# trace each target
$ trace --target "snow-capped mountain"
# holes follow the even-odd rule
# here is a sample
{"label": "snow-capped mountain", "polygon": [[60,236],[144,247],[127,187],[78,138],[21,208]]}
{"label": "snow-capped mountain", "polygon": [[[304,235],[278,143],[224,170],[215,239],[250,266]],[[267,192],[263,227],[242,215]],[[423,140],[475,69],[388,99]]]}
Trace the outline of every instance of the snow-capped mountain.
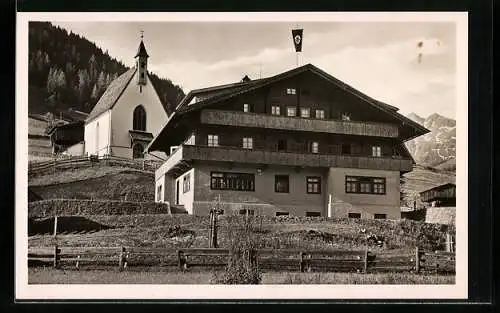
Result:
{"label": "snow-capped mountain", "polygon": [[436,113],[432,114],[426,118],[423,118],[414,113],[410,113],[407,117],[429,129],[432,132],[416,138],[407,142],[406,144],[410,152],[418,164],[451,170],[455,170],[456,136],[456,120],[442,116]]}

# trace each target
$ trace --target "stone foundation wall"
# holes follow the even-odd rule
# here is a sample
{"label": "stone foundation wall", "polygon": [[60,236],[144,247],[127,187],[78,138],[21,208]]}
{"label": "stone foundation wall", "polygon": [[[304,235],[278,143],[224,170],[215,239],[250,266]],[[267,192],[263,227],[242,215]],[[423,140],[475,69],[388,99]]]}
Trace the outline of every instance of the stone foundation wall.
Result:
{"label": "stone foundation wall", "polygon": [[454,225],[455,223],[456,211],[456,207],[428,207],[426,210],[425,222],[428,223],[433,223],[450,225]]}

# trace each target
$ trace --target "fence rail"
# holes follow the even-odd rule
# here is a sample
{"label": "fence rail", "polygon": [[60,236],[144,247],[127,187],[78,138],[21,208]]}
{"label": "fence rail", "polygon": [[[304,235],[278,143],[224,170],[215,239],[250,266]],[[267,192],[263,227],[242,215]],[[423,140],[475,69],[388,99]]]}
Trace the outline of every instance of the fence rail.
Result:
{"label": "fence rail", "polygon": [[97,157],[98,156],[81,157],[67,157],[55,158],[51,160],[42,162],[29,162],[28,167],[28,174],[33,175],[42,174],[73,168],[89,167],[101,165],[116,166],[125,166],[151,172],[153,172],[160,167],[161,162],[154,160],[137,160],[129,159],[108,155]]}
{"label": "fence rail", "polygon": [[[389,272],[438,273],[455,273],[455,254],[451,252],[437,251],[433,252],[419,250],[417,246],[414,252],[396,254],[385,252],[375,252],[364,250],[312,250],[290,249],[258,249],[249,254],[258,267],[264,271],[332,272],[347,272],[366,273]],[[177,267],[183,271],[195,268],[209,268],[226,267],[230,253],[228,249],[220,248],[183,248],[175,250],[163,248],[141,247],[55,247],[29,247],[28,252],[28,266],[51,266],[55,268],[78,269],[84,267],[93,268],[114,267],[121,271],[128,268],[153,267]]]}

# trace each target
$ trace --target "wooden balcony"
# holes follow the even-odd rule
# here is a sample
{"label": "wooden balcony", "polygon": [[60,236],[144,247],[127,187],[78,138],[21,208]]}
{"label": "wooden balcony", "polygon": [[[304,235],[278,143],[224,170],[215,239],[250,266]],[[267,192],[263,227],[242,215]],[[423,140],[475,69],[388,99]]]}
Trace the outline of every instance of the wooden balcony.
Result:
{"label": "wooden balcony", "polygon": [[399,134],[397,125],[370,122],[348,121],[296,117],[280,116],[242,112],[238,111],[210,110],[203,110],[201,113],[201,122],[207,124],[230,126],[251,127],[273,129],[299,131],[317,132],[326,133],[352,135],[371,136],[380,137],[397,138]]}
{"label": "wooden balcony", "polygon": [[181,145],[157,171],[157,175],[163,175],[163,173],[175,174],[176,171],[184,171],[189,168],[192,161],[205,161],[228,162],[246,164],[254,164],[283,165],[301,167],[320,167],[324,168],[335,167],[384,170],[406,172],[412,170],[413,165],[411,159],[402,159],[383,157],[355,156],[349,155],[336,155],[283,152],[263,150],[254,150],[230,147],[216,147],[192,145]]}

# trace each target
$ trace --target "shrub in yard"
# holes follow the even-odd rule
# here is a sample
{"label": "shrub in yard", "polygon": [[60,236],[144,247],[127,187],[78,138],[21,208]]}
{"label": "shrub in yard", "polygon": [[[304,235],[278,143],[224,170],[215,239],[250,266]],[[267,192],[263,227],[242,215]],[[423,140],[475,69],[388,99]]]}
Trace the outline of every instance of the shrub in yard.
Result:
{"label": "shrub in yard", "polygon": [[261,281],[261,275],[256,262],[256,252],[257,246],[254,232],[257,227],[255,217],[251,216],[231,216],[226,219],[227,225],[227,230],[229,255],[228,264],[224,272],[220,276],[216,277],[216,283],[223,284],[259,284]]}

